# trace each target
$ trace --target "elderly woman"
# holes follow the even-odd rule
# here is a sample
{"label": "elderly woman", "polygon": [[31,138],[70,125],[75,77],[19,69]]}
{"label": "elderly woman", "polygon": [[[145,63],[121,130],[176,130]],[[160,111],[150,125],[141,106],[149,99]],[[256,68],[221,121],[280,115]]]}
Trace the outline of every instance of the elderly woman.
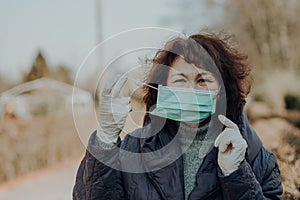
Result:
{"label": "elderly woman", "polygon": [[[207,199],[281,199],[282,189],[280,175],[275,156],[264,148],[259,138],[249,124],[243,109],[246,97],[250,90],[249,67],[246,61],[247,57],[241,54],[224,40],[213,34],[197,34],[184,38],[176,38],[168,42],[163,50],[157,52],[146,80],[144,102],[146,106],[143,127],[138,129],[127,135],[122,141],[119,136],[124,126],[126,115],[130,110],[128,98],[117,96],[126,79],[119,79],[104,88],[100,101],[100,128],[91,135],[86,154],[79,167],[73,192],[73,199]],[[114,116],[113,111],[118,111],[118,117]]]}

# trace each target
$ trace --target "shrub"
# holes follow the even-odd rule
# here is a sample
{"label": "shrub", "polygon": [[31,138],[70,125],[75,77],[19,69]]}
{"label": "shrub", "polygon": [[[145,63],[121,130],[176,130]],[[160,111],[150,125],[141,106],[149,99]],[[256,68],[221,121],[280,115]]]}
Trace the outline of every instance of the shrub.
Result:
{"label": "shrub", "polygon": [[300,96],[297,94],[287,94],[284,96],[284,100],[286,109],[293,110],[300,110]]}

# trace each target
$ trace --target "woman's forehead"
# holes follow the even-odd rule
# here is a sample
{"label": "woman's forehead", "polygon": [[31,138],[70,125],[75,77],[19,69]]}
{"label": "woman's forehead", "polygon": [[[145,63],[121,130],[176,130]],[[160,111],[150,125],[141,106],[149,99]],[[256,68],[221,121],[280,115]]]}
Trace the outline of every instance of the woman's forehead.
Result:
{"label": "woman's forehead", "polygon": [[175,74],[180,73],[188,75],[190,74],[194,74],[199,75],[197,74],[208,75],[214,75],[211,72],[203,68],[198,67],[192,64],[186,62],[183,58],[179,57],[172,65],[170,68],[170,74]]}

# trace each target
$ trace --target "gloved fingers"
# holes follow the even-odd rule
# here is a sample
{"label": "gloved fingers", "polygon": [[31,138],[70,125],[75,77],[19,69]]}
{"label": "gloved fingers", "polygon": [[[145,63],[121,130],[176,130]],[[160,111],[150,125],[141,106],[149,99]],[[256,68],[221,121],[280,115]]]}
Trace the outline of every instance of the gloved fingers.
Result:
{"label": "gloved fingers", "polygon": [[120,93],[122,88],[125,84],[127,80],[127,77],[123,76],[119,77],[119,82],[118,80],[114,87],[112,93],[112,97],[114,98],[118,96],[119,96]]}
{"label": "gloved fingers", "polygon": [[232,143],[232,139],[231,135],[230,130],[226,129],[228,130],[225,129],[217,138],[215,141],[215,146],[218,147],[219,147],[219,151],[221,152],[225,152],[230,144]]}
{"label": "gloved fingers", "polygon": [[113,117],[118,119],[121,118],[126,118],[129,112],[130,112],[131,106],[129,105],[125,105],[127,106],[123,106],[122,109],[118,109],[117,107],[112,110],[112,115]]}
{"label": "gloved fingers", "polygon": [[219,147],[220,142],[222,137],[223,137],[222,133],[220,134],[219,134],[215,141],[214,145],[215,147]]}
{"label": "gloved fingers", "polygon": [[231,141],[227,139],[225,139],[222,141],[221,142],[219,146],[219,151],[223,152],[223,153],[227,151],[229,144],[231,144]]}
{"label": "gloved fingers", "polygon": [[132,109],[130,103],[129,105],[130,99],[129,97],[122,97],[124,98],[119,98],[111,99],[111,101],[103,101],[100,103],[99,110],[99,119],[103,121],[113,122],[114,121],[121,122],[121,119],[126,119],[126,118],[128,114]]}
{"label": "gloved fingers", "polygon": [[99,103],[100,106],[109,107],[111,107],[113,105],[127,105],[131,103],[131,98],[129,97],[122,97],[110,98],[111,97],[107,98],[100,99],[101,101]]}
{"label": "gloved fingers", "polygon": [[121,89],[124,85],[127,80],[127,78],[123,76],[118,75],[113,78],[113,79],[108,81],[105,85],[102,92],[102,96],[108,96],[113,98],[114,97],[118,96],[121,90]]}
{"label": "gloved fingers", "polygon": [[229,119],[223,115],[219,114],[221,115],[218,115],[218,117],[219,121],[227,127],[229,128],[238,129],[237,125]]}
{"label": "gloved fingers", "polygon": [[246,148],[247,147],[247,143],[245,139],[242,136],[239,130],[239,129],[226,128],[223,132],[225,132],[227,130],[228,133],[227,137],[229,141],[230,139],[230,143],[231,143],[233,148],[238,149]]}
{"label": "gloved fingers", "polygon": [[120,97],[116,98],[113,98],[111,101],[112,105],[117,105],[126,106],[130,104],[131,100],[131,98],[129,97]]}
{"label": "gloved fingers", "polygon": [[220,152],[224,153],[225,152],[227,151],[229,145],[231,144],[233,149],[238,150],[245,150],[247,147],[248,146],[246,141],[242,137],[235,133],[234,134],[234,130],[226,128],[220,135],[219,135],[215,141],[215,147],[218,147]]}
{"label": "gloved fingers", "polygon": [[237,125],[229,119],[227,118],[223,115],[219,115],[218,117],[221,122],[228,128],[225,129],[230,129],[232,134],[231,138],[233,143],[233,145],[239,145],[244,138],[242,136]]}
{"label": "gloved fingers", "polygon": [[242,137],[234,137],[233,140],[232,144],[234,148],[239,149],[246,149],[248,146],[246,140]]}
{"label": "gloved fingers", "polygon": [[224,131],[219,134],[215,141],[215,147],[219,147],[220,144],[225,137],[228,137],[228,132],[227,134],[228,130],[229,129],[225,129]]}
{"label": "gloved fingers", "polygon": [[113,112],[126,113],[130,112],[131,108],[130,101],[131,103],[131,98],[129,97],[120,97],[116,98],[102,99],[102,101],[100,101],[100,104],[99,109],[100,113],[103,112]]}
{"label": "gloved fingers", "polygon": [[99,107],[104,109],[109,108],[111,108],[115,106],[126,106],[130,104],[131,100],[131,98],[129,97],[119,97],[115,98],[105,98],[101,99],[99,103]]}
{"label": "gloved fingers", "polygon": [[102,92],[102,95],[109,96],[110,96],[113,88],[118,81],[120,77],[118,76],[115,77],[114,76],[112,80],[108,80],[105,84]]}

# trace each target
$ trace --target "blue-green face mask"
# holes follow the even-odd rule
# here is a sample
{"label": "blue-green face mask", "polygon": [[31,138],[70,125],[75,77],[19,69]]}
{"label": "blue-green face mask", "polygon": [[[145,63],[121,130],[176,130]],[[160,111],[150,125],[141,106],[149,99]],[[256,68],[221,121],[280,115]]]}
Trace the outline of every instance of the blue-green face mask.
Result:
{"label": "blue-green face mask", "polygon": [[150,112],[151,114],[170,119],[177,121],[192,122],[198,122],[203,120],[210,116],[215,112],[216,106],[216,97],[219,91],[196,90],[191,88],[186,88],[170,87],[159,85],[158,88],[158,92],[156,108]]}

